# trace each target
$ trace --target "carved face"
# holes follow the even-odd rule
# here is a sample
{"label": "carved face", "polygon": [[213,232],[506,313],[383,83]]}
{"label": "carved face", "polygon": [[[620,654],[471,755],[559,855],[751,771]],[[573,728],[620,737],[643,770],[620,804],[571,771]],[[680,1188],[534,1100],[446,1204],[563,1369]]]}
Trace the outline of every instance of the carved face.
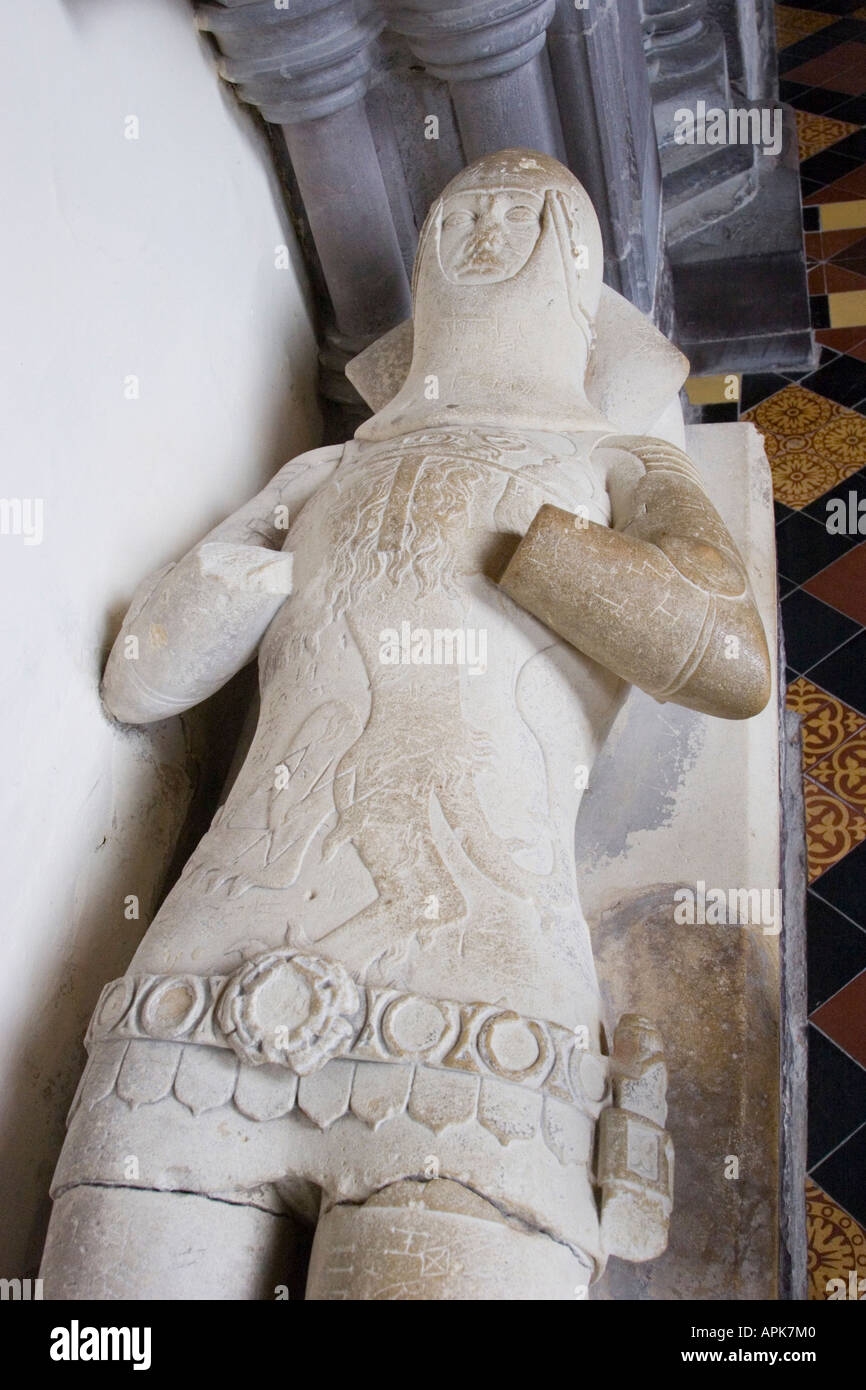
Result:
{"label": "carved face", "polygon": [[483,284],[507,280],[525,265],[540,234],[543,199],[528,190],[515,189],[498,191],[468,191],[455,193],[443,201],[440,239],[440,260],[443,270],[450,281],[459,284]]}

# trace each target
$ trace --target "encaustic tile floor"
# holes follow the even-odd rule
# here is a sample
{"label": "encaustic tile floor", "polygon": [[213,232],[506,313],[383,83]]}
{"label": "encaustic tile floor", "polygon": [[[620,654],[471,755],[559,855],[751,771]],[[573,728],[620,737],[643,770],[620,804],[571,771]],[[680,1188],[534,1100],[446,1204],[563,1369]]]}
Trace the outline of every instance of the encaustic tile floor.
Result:
{"label": "encaustic tile floor", "polygon": [[729,402],[731,378],[719,378],[715,398],[706,378],[689,393],[704,405],[702,420],[751,420],[763,434],[773,474],[781,612],[786,645],[788,705],[801,715],[809,887],[807,901],[809,1042],[809,1126],[807,1204],[811,1298],[824,1299],[829,1278],[866,1280],[866,7],[861,0],[800,0],[775,7],[781,98],[796,109],[811,311],[821,359],[811,372],[745,375],[738,380],[739,401]]}

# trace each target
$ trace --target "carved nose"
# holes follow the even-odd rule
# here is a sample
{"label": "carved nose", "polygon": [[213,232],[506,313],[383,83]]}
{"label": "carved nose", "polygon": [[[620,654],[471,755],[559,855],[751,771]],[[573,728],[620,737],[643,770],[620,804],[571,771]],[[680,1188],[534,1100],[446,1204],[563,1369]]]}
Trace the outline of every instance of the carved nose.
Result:
{"label": "carved nose", "polygon": [[476,228],[475,242],[478,249],[493,249],[502,242],[502,229],[501,224],[491,218],[479,223]]}

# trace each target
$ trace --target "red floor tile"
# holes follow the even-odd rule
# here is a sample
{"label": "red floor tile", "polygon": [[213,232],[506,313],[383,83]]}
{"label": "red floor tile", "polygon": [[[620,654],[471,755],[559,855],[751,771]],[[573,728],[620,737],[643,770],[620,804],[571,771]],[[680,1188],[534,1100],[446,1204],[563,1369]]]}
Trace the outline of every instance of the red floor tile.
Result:
{"label": "red floor tile", "polygon": [[866,238],[863,227],[857,227],[807,234],[819,236],[823,253],[820,259],[829,259],[852,247]]}
{"label": "red floor tile", "polygon": [[[807,591],[853,619],[862,625],[866,625],[866,542],[848,551],[803,586]],[[850,491],[860,500],[866,500],[866,488],[852,479]],[[862,516],[862,524],[866,527],[866,516]]]}
{"label": "red floor tile", "polygon": [[824,251],[823,244],[823,237],[821,232],[806,232],[804,236],[804,243],[806,256],[816,261],[822,261],[828,257],[831,253]]}
{"label": "red floor tile", "polygon": [[832,187],[840,188],[846,192],[850,191],[861,197],[866,196],[866,165],[861,165],[853,169],[851,173],[836,181]]}
{"label": "red floor tile", "polygon": [[803,199],[803,205],[807,206],[854,201],[860,201],[863,195],[841,188],[841,181],[823,188]]}
{"label": "red floor tile", "polygon": [[817,86],[851,95],[861,95],[866,89],[866,45],[851,41],[839,45],[828,53],[819,56],[785,73],[785,79],[811,86]]}
{"label": "red floor tile", "polygon": [[[854,349],[862,343],[866,343],[866,329],[863,325],[856,327],[818,330],[815,334],[816,341],[822,345],[833,349],[839,352],[853,355]],[[863,393],[866,394],[866,386]]]}
{"label": "red floor tile", "polygon": [[[823,265],[825,292],[832,293],[866,289],[866,277],[832,262],[828,262]],[[821,292],[810,289],[810,293]]]}
{"label": "red floor tile", "polygon": [[810,1016],[814,1023],[841,1048],[862,1065],[866,1067],[866,971],[864,971]]}

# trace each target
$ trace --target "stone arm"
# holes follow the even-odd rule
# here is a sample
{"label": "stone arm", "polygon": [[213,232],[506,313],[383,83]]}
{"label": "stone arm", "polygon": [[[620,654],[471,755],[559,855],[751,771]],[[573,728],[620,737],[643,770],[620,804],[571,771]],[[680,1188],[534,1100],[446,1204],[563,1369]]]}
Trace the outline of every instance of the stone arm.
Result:
{"label": "stone arm", "polygon": [[499,582],[510,596],[579,650],[661,701],[671,701],[718,717],[748,719],[765,707],[770,695],[770,664],[765,636],[749,585],[746,568],[722,520],[709,501],[694,465],[682,451],[662,440],[628,436],[603,441],[612,454],[607,483],[614,515],[611,529],[547,504],[539,510]]}
{"label": "stone arm", "polygon": [[218,526],[180,560],[149,576],[137,589],[106,666],[101,691],[105,708],[118,720],[130,723],[147,723],[180,713],[210,696],[252,659],[261,639],[291,589],[291,555],[280,550],[299,510],[335,470],[343,451],[341,444],[311,451],[289,462],[256,497]]}

